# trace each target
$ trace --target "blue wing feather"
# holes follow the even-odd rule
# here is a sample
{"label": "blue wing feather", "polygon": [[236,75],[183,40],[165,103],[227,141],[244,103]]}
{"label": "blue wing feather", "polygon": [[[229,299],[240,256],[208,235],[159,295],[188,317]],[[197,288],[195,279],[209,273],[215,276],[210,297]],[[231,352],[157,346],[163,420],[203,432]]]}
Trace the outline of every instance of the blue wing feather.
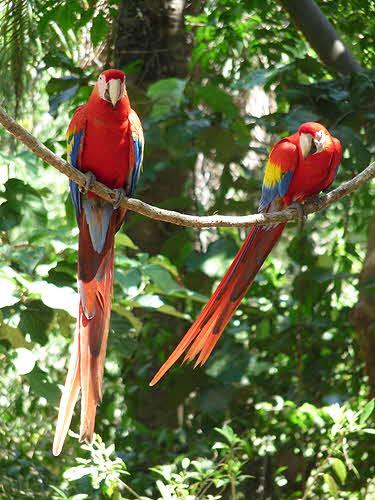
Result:
{"label": "blue wing feather", "polygon": [[138,138],[133,140],[135,156],[135,168],[132,170],[131,179],[129,190],[129,196],[131,196],[135,193],[137,185],[140,175],[142,166],[143,150],[143,144]]}
{"label": "blue wing feather", "polygon": [[[67,138],[67,144],[68,160],[73,167],[79,169],[78,161],[79,159],[79,155],[83,140],[84,130],[82,129],[72,133],[68,131]],[[72,200],[74,205],[77,217],[78,217],[82,209],[81,194],[78,186],[75,182],[70,180],[69,184],[71,195]]]}
{"label": "blue wing feather", "polygon": [[138,181],[142,170],[144,147],[144,142],[142,126],[138,117],[133,110],[129,116],[131,129],[134,152],[134,165],[130,165],[130,173],[127,185],[128,187],[127,192],[128,196],[132,196],[135,193]]}

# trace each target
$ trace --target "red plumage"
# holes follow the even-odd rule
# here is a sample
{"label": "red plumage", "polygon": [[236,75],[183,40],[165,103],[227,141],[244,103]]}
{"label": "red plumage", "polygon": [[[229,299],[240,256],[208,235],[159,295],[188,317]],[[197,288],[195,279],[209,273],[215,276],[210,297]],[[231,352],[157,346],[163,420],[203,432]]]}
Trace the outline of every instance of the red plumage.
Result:
{"label": "red plumage", "polygon": [[[78,280],[80,303],[75,338],[67,377],[61,400],[53,447],[53,454],[58,455],[61,451],[71,420],[75,404],[81,389],[81,413],[80,440],[91,441],[94,430],[96,410],[102,399],[102,382],[109,326],[113,283],[114,247],[114,238],[124,219],[126,210],[119,208],[115,208],[109,203],[99,198],[91,192],[80,194],[75,184],[71,182],[71,192],[76,211],[79,229]],[[69,159],[73,166],[85,172],[90,172],[95,175],[96,179],[113,189],[125,189],[129,196],[133,193],[141,170],[143,155],[143,135],[140,122],[135,112],[131,109],[125,86],[125,75],[119,70],[109,70],[102,73],[87,103],[79,108],[74,115],[68,129],[67,135]]]}
{"label": "red plumage", "polygon": [[[341,146],[339,141],[331,136],[323,126],[317,123],[305,123],[299,128],[298,132],[278,142],[271,151],[265,173],[260,208],[261,212],[279,210],[297,201],[302,201],[307,197],[327,188],[333,182],[341,157]],[[261,226],[251,229],[230,267],[207,304],[174,351],[152,379],[150,385],[155,385],[188,348],[184,361],[197,358],[195,366],[205,363],[269,253],[278,241],[286,224],[278,224],[273,226]],[[318,152],[311,152],[309,148],[314,145]]]}

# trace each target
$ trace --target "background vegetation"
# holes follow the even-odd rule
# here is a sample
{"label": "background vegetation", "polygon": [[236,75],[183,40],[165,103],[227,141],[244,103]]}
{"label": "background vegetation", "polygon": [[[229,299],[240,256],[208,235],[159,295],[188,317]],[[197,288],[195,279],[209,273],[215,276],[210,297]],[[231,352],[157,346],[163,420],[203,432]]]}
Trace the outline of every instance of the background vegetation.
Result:
{"label": "background vegetation", "polygon": [[[266,263],[206,366],[194,372],[190,366],[176,367],[156,388],[148,388],[150,378],[201,309],[241,243],[245,233],[236,229],[198,230],[175,228],[131,213],[116,243],[116,280],[103,402],[97,414],[97,439],[92,446],[81,445],[72,433],[59,459],[52,456],[51,447],[58,402],[74,326],[76,310],[75,280],[77,233],[66,179],[15,142],[0,128],[1,191],[0,220],[0,497],[72,499],[94,498],[209,499],[330,498],[371,499],[375,494],[373,403],[368,399],[375,386],[374,269],[375,229],[369,238],[367,229],[374,218],[374,182],[309,219],[301,233],[290,223],[283,239]],[[64,132],[75,107],[85,101],[101,69],[114,65],[128,72],[128,93],[144,124],[147,143],[144,174],[137,196],[160,206],[200,214],[211,213],[244,214],[256,212],[263,163],[272,142],[294,131],[303,120],[321,121],[344,143],[344,157],[336,183],[350,178],[368,165],[374,146],[374,55],[375,10],[373,0],[318,0],[318,4],[351,49],[362,71],[342,75],[324,65],[292,22],[280,2],[272,0],[206,0],[202,2],[129,0],[17,0],[0,2],[0,104],[58,154],[64,154]]]}

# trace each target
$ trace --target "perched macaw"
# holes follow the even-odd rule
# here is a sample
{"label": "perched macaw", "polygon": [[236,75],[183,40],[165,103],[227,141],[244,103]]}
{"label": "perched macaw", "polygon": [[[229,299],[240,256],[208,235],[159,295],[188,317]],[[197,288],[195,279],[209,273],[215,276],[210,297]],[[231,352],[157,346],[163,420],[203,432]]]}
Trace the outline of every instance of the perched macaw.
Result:
{"label": "perched macaw", "polygon": [[[301,125],[296,133],[277,142],[271,151],[265,171],[259,209],[263,213],[280,210],[294,203],[301,209],[300,203],[308,197],[327,189],[335,178],[342,154],[340,141],[335,138],[319,123],[309,122]],[[269,226],[257,226],[250,231],[231,265],[209,301],[174,351],[152,379],[150,385],[155,385],[183,353],[188,349],[184,359],[191,361],[197,356],[195,366],[205,363],[269,253],[278,241],[285,227],[285,222]]]}
{"label": "perched macaw", "polygon": [[[130,196],[134,193],[142,168],[144,141],[141,123],[136,113],[131,108],[126,89],[125,74],[118,70],[106,70],[100,76],[86,104],[79,107],[74,114],[67,131],[67,152],[70,163],[76,168],[86,173],[87,181],[85,188],[80,190],[75,182],[70,182],[70,189],[79,228],[78,272],[78,283],[80,302],[74,343],[67,376],[61,399],[53,447],[53,455],[59,455],[69,428],[75,404],[81,389],[81,407],[80,440],[91,442],[94,430],[96,410],[102,399],[102,381],[110,317],[114,267],[114,237],[124,220],[126,209],[119,207],[124,194]],[[89,191],[95,179],[116,190],[116,199],[112,205]]]}

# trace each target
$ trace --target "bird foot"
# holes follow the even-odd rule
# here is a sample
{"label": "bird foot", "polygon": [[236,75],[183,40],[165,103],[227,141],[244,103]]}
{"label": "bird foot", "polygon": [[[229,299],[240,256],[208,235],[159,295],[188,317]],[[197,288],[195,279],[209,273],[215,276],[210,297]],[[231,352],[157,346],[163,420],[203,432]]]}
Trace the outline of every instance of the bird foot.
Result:
{"label": "bird foot", "polygon": [[318,204],[320,200],[320,196],[319,194],[315,194],[310,196],[304,201],[307,203]]}
{"label": "bird foot", "polygon": [[88,171],[84,174],[86,178],[85,184],[84,186],[79,188],[80,192],[85,195],[89,192],[93,185],[96,181],[96,177],[95,176],[91,171]]}
{"label": "bird foot", "polygon": [[307,219],[307,215],[302,204],[298,202],[293,202],[290,206],[289,204],[289,208],[293,208],[297,210],[298,216],[298,227],[299,231],[302,231],[304,227],[305,220]]}
{"label": "bird foot", "polygon": [[114,189],[113,191],[115,192],[115,196],[112,201],[113,207],[114,209],[118,209],[119,208],[126,197],[126,193],[124,189],[120,188],[118,189]]}

